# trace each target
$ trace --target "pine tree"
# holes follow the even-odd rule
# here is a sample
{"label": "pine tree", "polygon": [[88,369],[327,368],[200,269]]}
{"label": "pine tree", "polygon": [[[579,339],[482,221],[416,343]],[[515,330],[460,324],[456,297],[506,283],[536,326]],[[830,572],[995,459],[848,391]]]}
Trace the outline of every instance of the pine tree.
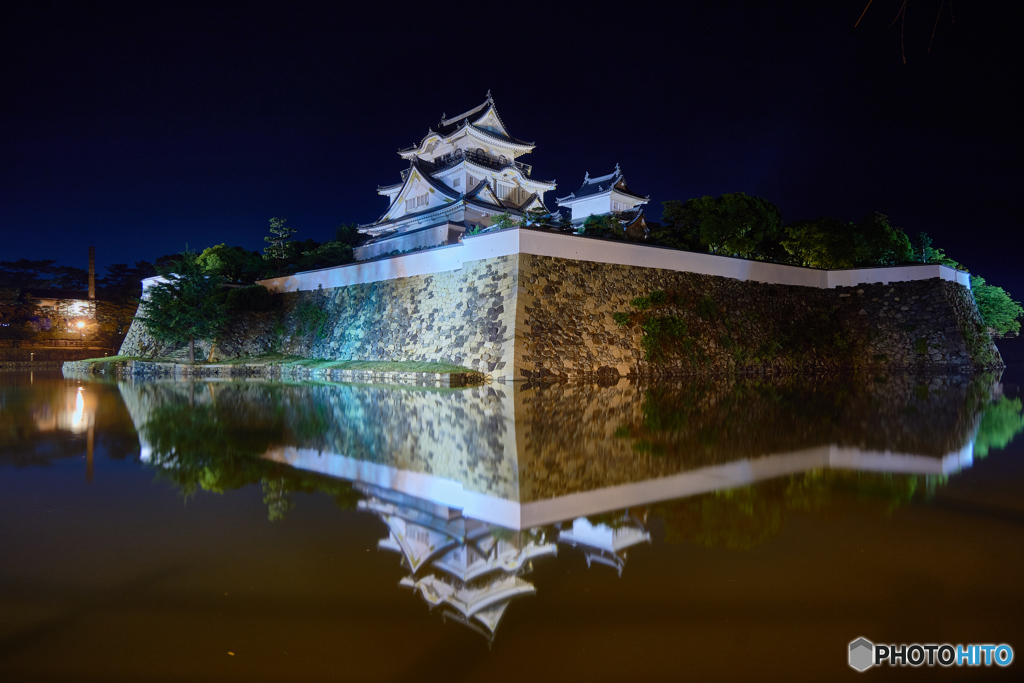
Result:
{"label": "pine tree", "polygon": [[207,273],[202,267],[196,254],[186,250],[174,267],[174,273],[167,269],[158,269],[166,281],[149,288],[140,308],[142,315],[136,316],[146,327],[149,333],[156,339],[176,343],[187,341],[189,345],[189,362],[195,364],[194,342],[197,337],[201,339],[214,337],[220,330],[227,318],[224,302],[224,291],[221,287],[223,280],[219,275]]}
{"label": "pine tree", "polygon": [[269,230],[271,235],[264,238],[268,245],[264,250],[264,257],[269,260],[282,260],[288,257],[287,249],[287,241],[298,231],[286,225],[288,219],[275,217],[270,219],[270,226]]}

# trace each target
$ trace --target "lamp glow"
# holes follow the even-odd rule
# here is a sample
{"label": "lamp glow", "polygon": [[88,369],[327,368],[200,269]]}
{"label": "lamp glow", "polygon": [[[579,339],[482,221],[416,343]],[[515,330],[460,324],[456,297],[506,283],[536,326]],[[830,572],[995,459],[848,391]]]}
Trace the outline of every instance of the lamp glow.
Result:
{"label": "lamp glow", "polygon": [[80,321],[76,323],[76,327],[80,328],[78,329],[84,328],[85,324],[84,322]]}

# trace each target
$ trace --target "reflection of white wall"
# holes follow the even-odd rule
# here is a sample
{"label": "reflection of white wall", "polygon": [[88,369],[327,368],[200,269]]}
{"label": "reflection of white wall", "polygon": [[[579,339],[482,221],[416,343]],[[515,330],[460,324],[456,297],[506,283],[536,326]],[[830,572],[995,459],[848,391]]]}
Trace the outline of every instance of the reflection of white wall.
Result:
{"label": "reflection of white wall", "polygon": [[640,244],[604,241],[530,230],[511,229],[492,233],[466,237],[462,243],[439,250],[419,252],[370,263],[358,263],[261,281],[263,285],[276,292],[316,290],[318,286],[330,288],[461,269],[463,262],[523,253],[601,263],[644,267],[719,276],[745,281],[824,288],[940,278],[970,287],[969,275],[942,265],[926,265],[830,271],[660,248]]}
{"label": "reflection of white wall", "polygon": [[[305,470],[382,487],[460,510],[467,517],[513,529],[525,529],[579,517],[743,486],[778,477],[826,468],[907,474],[951,474],[972,465],[973,443],[968,445],[941,458],[897,453],[869,451],[832,445],[790,453],[772,455],[701,468],[675,475],[566,495],[557,498],[525,503],[467,490],[460,482],[426,473],[412,472],[385,465],[309,449],[277,448],[263,456]],[[593,535],[603,533],[599,527],[594,527]]]}

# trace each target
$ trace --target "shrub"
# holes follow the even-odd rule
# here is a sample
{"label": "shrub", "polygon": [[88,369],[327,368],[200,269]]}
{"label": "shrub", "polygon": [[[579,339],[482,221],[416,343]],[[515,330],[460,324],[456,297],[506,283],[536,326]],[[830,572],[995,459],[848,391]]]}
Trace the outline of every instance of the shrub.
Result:
{"label": "shrub", "polygon": [[261,285],[252,285],[250,286],[233,289],[228,293],[226,300],[227,307],[231,310],[237,312],[262,312],[272,310],[276,301],[273,294],[265,287]]}

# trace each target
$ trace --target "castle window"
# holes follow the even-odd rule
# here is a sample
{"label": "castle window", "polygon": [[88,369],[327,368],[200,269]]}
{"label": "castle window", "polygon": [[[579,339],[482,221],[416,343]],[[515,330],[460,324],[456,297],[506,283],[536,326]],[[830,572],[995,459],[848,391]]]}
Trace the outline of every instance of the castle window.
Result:
{"label": "castle window", "polygon": [[426,206],[428,203],[428,194],[424,194],[419,196],[412,198],[406,200],[406,211],[411,211],[421,206]]}
{"label": "castle window", "polygon": [[453,187],[459,187],[461,184],[461,178],[457,177],[453,179]]}

